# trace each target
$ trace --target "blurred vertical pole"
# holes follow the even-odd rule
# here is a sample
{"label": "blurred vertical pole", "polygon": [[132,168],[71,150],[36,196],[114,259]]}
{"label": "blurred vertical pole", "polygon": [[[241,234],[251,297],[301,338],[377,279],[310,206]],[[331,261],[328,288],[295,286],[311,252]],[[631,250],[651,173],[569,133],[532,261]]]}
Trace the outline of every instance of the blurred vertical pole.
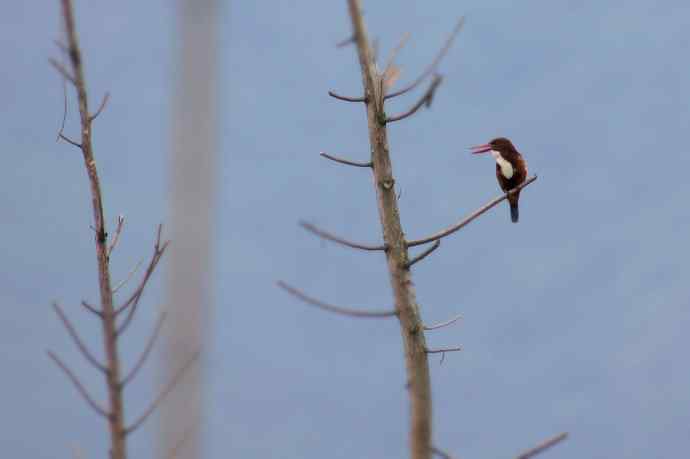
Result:
{"label": "blurred vertical pole", "polygon": [[171,177],[171,243],[167,283],[167,308],[170,322],[166,326],[165,344],[161,354],[160,380],[161,386],[171,379],[196,351],[201,351],[199,361],[190,367],[161,406],[159,414],[159,438],[157,452],[159,458],[168,458],[173,450],[177,458],[200,458],[202,449],[201,438],[203,419],[203,367],[211,302],[212,281],[212,263],[211,248],[214,224],[217,135],[218,33],[219,9],[217,0],[177,0],[179,19],[176,35],[175,80],[173,99]]}

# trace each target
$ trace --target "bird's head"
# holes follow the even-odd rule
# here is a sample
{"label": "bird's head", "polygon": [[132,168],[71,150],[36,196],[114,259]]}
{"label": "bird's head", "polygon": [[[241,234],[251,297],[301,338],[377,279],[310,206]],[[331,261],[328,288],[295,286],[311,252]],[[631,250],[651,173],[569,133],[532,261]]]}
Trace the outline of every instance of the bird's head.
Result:
{"label": "bird's head", "polygon": [[504,137],[499,137],[492,140],[487,144],[478,145],[470,147],[472,154],[479,154],[488,152],[492,150],[497,151],[501,153],[507,152],[511,152],[515,150],[515,148],[510,140]]}

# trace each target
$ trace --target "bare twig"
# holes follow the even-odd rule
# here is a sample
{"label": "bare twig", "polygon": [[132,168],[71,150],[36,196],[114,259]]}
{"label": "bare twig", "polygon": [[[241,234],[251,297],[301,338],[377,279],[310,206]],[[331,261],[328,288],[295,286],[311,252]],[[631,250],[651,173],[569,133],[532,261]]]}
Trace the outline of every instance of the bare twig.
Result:
{"label": "bare twig", "polygon": [[105,374],[107,371],[106,367],[96,359],[78,335],[75,328],[66,316],[62,308],[57,303],[53,303],[52,306],[78,348],[87,360],[95,367]]}
{"label": "bare twig", "polygon": [[458,346],[458,347],[443,348],[435,349],[427,349],[426,352],[428,354],[444,353],[449,352],[455,352],[462,351],[462,347]]}
{"label": "bare twig", "polygon": [[63,91],[63,115],[61,125],[56,138],[56,142],[61,139],[61,134],[63,134],[66,122],[68,106],[67,93],[67,89],[65,80],[63,79],[62,83]]}
{"label": "bare twig", "polygon": [[443,459],[454,459],[451,455],[440,449],[436,447],[432,447],[431,449],[434,454],[442,458]]}
{"label": "bare twig", "polygon": [[86,301],[82,301],[81,304],[85,309],[101,318],[103,317],[103,316],[102,312],[97,309]]}
{"label": "bare twig", "polygon": [[184,365],[180,368],[169,382],[149,406],[130,426],[125,429],[125,435],[128,435],[134,431],[145,422],[148,417],[152,414],[164,399],[174,388],[191,365],[197,360],[200,355],[200,351],[197,351],[190,357]]}
{"label": "bare twig", "polygon": [[124,378],[121,383],[123,388],[134,378],[146,361],[157,340],[167,315],[166,312],[161,313],[154,329],[142,353],[137,362],[130,371]]}
{"label": "bare twig", "polygon": [[69,369],[61,360],[57,355],[50,351],[46,351],[48,355],[68,377],[80,394],[86,401],[97,413],[106,418],[110,417],[109,416],[108,412],[93,399],[83,385],[78,379],[72,370]]}
{"label": "bare twig", "polygon": [[442,81],[442,76],[436,74],[429,87],[423,96],[407,111],[399,115],[386,118],[386,122],[393,122],[401,120],[411,116],[417,111],[425,104],[427,108],[431,105],[435,92]]}
{"label": "bare twig", "polygon": [[449,50],[455,38],[460,31],[464,23],[464,17],[461,17],[443,46],[433,61],[417,79],[407,86],[395,92],[388,94],[383,98],[388,99],[402,95],[414,89],[430,75],[436,71],[436,69]]}
{"label": "bare twig", "polygon": [[347,46],[347,45],[355,43],[355,37],[353,36],[351,36],[337,43],[336,44],[336,48],[341,48]]}
{"label": "bare twig", "polygon": [[452,324],[462,318],[462,314],[458,314],[457,316],[447,321],[436,324],[431,326],[426,326],[426,324],[423,328],[428,331],[438,329]]}
{"label": "bare twig", "polygon": [[302,221],[301,220],[300,226],[322,238],[349,247],[369,251],[386,251],[386,245],[368,245],[356,243],[341,238],[318,228],[312,224]]}
{"label": "bare twig", "polygon": [[55,59],[49,57],[49,63],[60,73],[63,78],[71,83],[77,87],[77,82],[74,76],[70,74],[68,70],[64,66],[64,65],[59,62]]}
{"label": "bare twig", "polygon": [[321,309],[339,314],[353,317],[374,318],[391,317],[396,315],[396,310],[369,311],[365,311],[331,305],[308,296],[302,292],[282,281],[278,281],[277,285],[292,295],[311,305],[315,306]]}
{"label": "bare twig", "polygon": [[94,114],[89,117],[90,122],[93,122],[101,113],[109,100],[110,95],[109,92],[106,92],[97,110]]}
{"label": "bare twig", "polygon": [[119,241],[121,233],[123,229],[125,220],[124,216],[119,215],[117,219],[117,225],[115,234],[113,239],[111,243],[108,248],[107,253],[109,259],[111,255],[116,246]]}
{"label": "bare twig", "polygon": [[117,337],[122,334],[131,322],[137,309],[138,304],[141,298],[150,278],[158,264],[169,244],[169,240],[161,244],[162,225],[158,225],[157,237],[152,256],[148,266],[138,286],[126,301],[119,307],[115,310],[114,314],[117,315],[128,309],[128,312],[126,317],[117,329]]}
{"label": "bare twig", "polygon": [[137,263],[128,273],[124,279],[116,285],[113,289],[113,293],[117,293],[133,276],[138,270],[144,262],[144,257],[137,262]]}
{"label": "bare twig", "polygon": [[366,162],[358,162],[345,159],[328,154],[322,151],[319,155],[335,162],[357,167],[372,167],[372,161]]}
{"label": "bare twig", "polygon": [[63,140],[72,145],[80,149],[82,148],[82,144],[78,142],[77,142],[72,139],[61,133],[59,133],[58,136],[59,139]]}
{"label": "bare twig", "polygon": [[517,192],[530,184],[536,180],[537,176],[536,175],[529,178],[515,188],[496,198],[474,212],[459,222],[430,236],[420,239],[413,240],[407,242],[408,247],[420,245],[441,239],[459,230],[474,220],[478,217],[504,200],[511,194]]}
{"label": "bare twig", "polygon": [[518,455],[515,459],[528,459],[533,457],[541,453],[564,440],[568,437],[568,432],[563,432],[544,441],[540,444]]}
{"label": "bare twig", "polygon": [[[406,267],[408,269],[416,263],[422,260],[432,253],[440,246],[440,240],[436,240],[432,246],[422,252],[418,255],[413,258],[408,262]],[[398,198],[399,200],[399,195]]]}
{"label": "bare twig", "polygon": [[365,102],[368,100],[364,97],[353,97],[340,95],[336,93],[333,91],[328,91],[329,96],[343,101],[352,102]]}

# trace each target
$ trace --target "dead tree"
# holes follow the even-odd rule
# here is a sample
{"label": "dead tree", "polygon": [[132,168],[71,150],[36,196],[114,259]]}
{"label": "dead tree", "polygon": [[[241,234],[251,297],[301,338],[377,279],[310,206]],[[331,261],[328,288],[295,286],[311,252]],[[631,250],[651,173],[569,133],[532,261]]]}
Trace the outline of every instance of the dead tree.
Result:
{"label": "dead tree", "polygon": [[[352,43],[356,46],[361,71],[364,94],[356,97],[344,96],[330,90],[329,95],[342,101],[364,103],[366,109],[371,158],[366,162],[358,162],[321,152],[323,157],[341,164],[370,169],[373,175],[383,239],[383,243],[367,244],[353,242],[318,228],[306,222],[301,223],[304,228],[322,238],[354,249],[383,252],[386,258],[395,306],[389,309],[371,311],[331,305],[311,297],[282,281],[277,284],[289,293],[307,303],[328,311],[354,317],[379,318],[398,317],[404,351],[411,416],[409,438],[410,456],[414,459],[428,459],[433,453],[443,457],[451,457],[441,450],[432,446],[432,408],[428,358],[428,354],[459,351],[462,347],[431,348],[427,345],[425,332],[452,324],[458,317],[437,325],[424,325],[412,282],[411,267],[429,255],[439,247],[441,239],[456,232],[499,203],[536,180],[536,176],[530,177],[516,188],[496,198],[458,222],[429,236],[407,240],[401,225],[387,133],[386,124],[403,120],[413,115],[421,108],[430,106],[442,79],[436,72],[438,65],[447,52],[463,24],[462,18],[434,60],[418,78],[398,91],[388,92],[398,73],[393,63],[394,55],[403,43],[396,49],[382,72],[377,69],[375,56],[367,34],[361,11],[360,0],[348,0],[349,13],[353,30],[352,37],[338,45]],[[385,110],[385,101],[410,92],[432,75],[428,88],[411,108],[398,115],[388,115]],[[410,258],[410,247],[433,243],[418,255]],[[562,434],[557,441],[564,439]]]}
{"label": "dead tree", "polygon": [[71,0],[61,0],[62,14],[66,35],[66,42],[57,41],[67,65],[62,64],[63,59],[51,59],[50,63],[75,90],[80,114],[80,140],[74,140],[64,133],[67,108],[67,93],[65,89],[63,121],[57,138],[81,150],[90,186],[91,201],[93,210],[93,222],[100,296],[100,308],[84,300],[81,305],[101,322],[105,362],[100,362],[88,348],[63,310],[57,303],[52,304],[56,313],[79,350],[88,361],[104,375],[109,400],[105,406],[95,400],[73,371],[53,351],[48,351],[49,356],[65,374],[88,404],[107,421],[110,432],[110,458],[115,459],[125,459],[127,455],[126,440],[154,411],[173,388],[198,355],[193,355],[178,371],[150,404],[138,417],[127,423],[125,419],[123,397],[125,388],[137,375],[152,351],[166,317],[165,313],[161,314],[143,350],[128,371],[123,371],[119,347],[119,341],[135,316],[141,299],[151,277],[170,243],[162,240],[162,225],[158,227],[156,240],[150,260],[139,282],[128,296],[116,303],[115,295],[135,273],[136,266],[120,285],[112,286],[110,268],[110,258],[119,241],[125,222],[122,216],[118,217],[115,232],[111,238],[107,231],[101,188],[92,142],[92,124],[105,108],[108,101],[107,93],[94,113],[90,112],[83,62],[77,35],[75,19]]}

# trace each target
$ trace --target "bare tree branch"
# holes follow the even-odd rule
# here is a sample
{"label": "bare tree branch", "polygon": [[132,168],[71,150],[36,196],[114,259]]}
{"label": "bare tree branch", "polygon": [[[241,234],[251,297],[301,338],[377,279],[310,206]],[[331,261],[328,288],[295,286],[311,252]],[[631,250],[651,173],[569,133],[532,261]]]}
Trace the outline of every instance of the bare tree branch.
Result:
{"label": "bare tree branch", "polygon": [[164,399],[174,388],[181,378],[192,364],[197,360],[200,355],[200,351],[196,351],[189,359],[177,372],[170,381],[149,406],[130,426],[125,429],[125,435],[129,435],[144,423],[148,417],[152,414]]}
{"label": "bare tree branch", "polygon": [[384,75],[390,69],[394,62],[397,55],[400,51],[406,44],[410,37],[410,33],[406,32],[401,39],[397,46],[394,48],[389,57],[384,68]]}
{"label": "bare tree branch", "polygon": [[568,432],[563,432],[544,441],[538,445],[518,455],[515,459],[529,459],[541,453],[564,440],[568,437]]}
{"label": "bare tree branch", "polygon": [[434,242],[434,244],[413,258],[408,262],[406,267],[408,269],[416,263],[422,260],[428,256],[437,249],[440,245],[440,239]]}
{"label": "bare tree branch", "polygon": [[90,312],[101,318],[103,317],[103,316],[102,312],[97,309],[86,301],[81,301],[81,305]]}
{"label": "bare tree branch", "polygon": [[72,370],[69,369],[61,360],[57,355],[50,351],[46,351],[48,355],[67,376],[80,394],[86,401],[97,413],[106,418],[110,417],[109,416],[108,412],[93,399],[83,385],[78,379]]}
{"label": "bare tree branch", "polygon": [[125,220],[123,215],[119,215],[117,219],[117,223],[116,230],[114,237],[111,243],[108,248],[107,253],[109,259],[111,255],[116,246],[119,241],[121,233],[123,229]]}
{"label": "bare tree branch", "polygon": [[385,118],[387,123],[401,120],[411,116],[415,113],[425,104],[427,108],[431,105],[435,92],[442,81],[442,76],[436,74],[429,87],[425,93],[418,101],[415,105],[414,105],[407,111],[399,115]]}
{"label": "bare tree branch", "polygon": [[365,102],[367,101],[365,97],[353,97],[340,95],[336,93],[333,91],[328,91],[329,96],[330,96],[339,100],[350,102]]}
{"label": "bare tree branch", "polygon": [[428,331],[438,329],[452,324],[462,318],[462,314],[458,314],[458,315],[451,319],[447,321],[436,324],[431,326],[426,326],[426,324],[423,328]]}
{"label": "bare tree branch", "polygon": [[365,311],[331,305],[308,296],[302,292],[282,281],[278,281],[277,285],[292,295],[300,299],[306,303],[327,311],[347,316],[365,318],[374,318],[391,317],[397,315],[396,310],[369,311]]}
{"label": "bare tree branch", "polygon": [[341,48],[347,46],[347,45],[355,43],[355,37],[353,36],[351,36],[337,43],[336,44],[336,48]]}
{"label": "bare tree branch", "polygon": [[436,447],[432,447],[432,452],[443,459],[454,459],[451,455]]}
{"label": "bare tree branch", "polygon": [[357,167],[372,167],[372,161],[366,162],[358,162],[345,159],[341,158],[328,154],[322,151],[319,155],[335,162]]}
{"label": "bare tree branch", "polygon": [[462,351],[462,347],[458,346],[458,347],[443,348],[435,349],[427,349],[426,352],[428,354],[444,353],[449,352],[455,352]]}
{"label": "bare tree branch", "polygon": [[537,176],[536,175],[529,178],[512,190],[496,198],[474,212],[462,220],[455,224],[430,236],[420,239],[413,240],[407,242],[408,247],[411,247],[428,243],[445,237],[459,230],[474,220],[478,217],[504,200],[511,194],[517,192],[530,184],[536,180]]}
{"label": "bare tree branch", "polygon": [[107,373],[107,368],[96,359],[78,335],[75,328],[66,316],[61,308],[57,303],[53,303],[52,305],[55,311],[80,351],[91,364],[103,373]]}
{"label": "bare tree branch", "polygon": [[71,83],[75,86],[77,86],[77,83],[75,77],[69,73],[69,71],[59,62],[53,58],[49,58],[49,63],[60,73],[63,78]]}
{"label": "bare tree branch", "polygon": [[113,289],[113,293],[117,293],[133,276],[138,270],[144,262],[144,257],[137,262],[137,263],[128,273],[124,279],[116,285]]}
{"label": "bare tree branch", "polygon": [[414,89],[430,75],[436,71],[436,69],[449,50],[455,38],[460,31],[464,23],[464,17],[461,17],[442,48],[427,69],[415,80],[407,86],[395,92],[393,92],[385,96],[386,100],[406,93]]}
{"label": "bare tree branch", "polygon": [[59,133],[58,136],[59,139],[63,140],[72,145],[80,149],[82,148],[82,144],[77,142],[63,134],[64,133]]}
{"label": "bare tree branch", "polygon": [[124,378],[121,383],[123,389],[137,374],[146,361],[157,340],[167,315],[167,312],[161,313],[154,329],[142,353],[137,362],[130,371]]}
{"label": "bare tree branch", "polygon": [[366,245],[352,242],[329,233],[318,228],[312,224],[302,221],[299,223],[303,228],[324,239],[332,241],[348,247],[354,248],[367,251],[386,251],[386,245]]}
{"label": "bare tree branch", "polygon": [[97,110],[94,114],[89,117],[90,122],[92,122],[99,116],[106,106],[110,96],[109,92],[106,92]]}

